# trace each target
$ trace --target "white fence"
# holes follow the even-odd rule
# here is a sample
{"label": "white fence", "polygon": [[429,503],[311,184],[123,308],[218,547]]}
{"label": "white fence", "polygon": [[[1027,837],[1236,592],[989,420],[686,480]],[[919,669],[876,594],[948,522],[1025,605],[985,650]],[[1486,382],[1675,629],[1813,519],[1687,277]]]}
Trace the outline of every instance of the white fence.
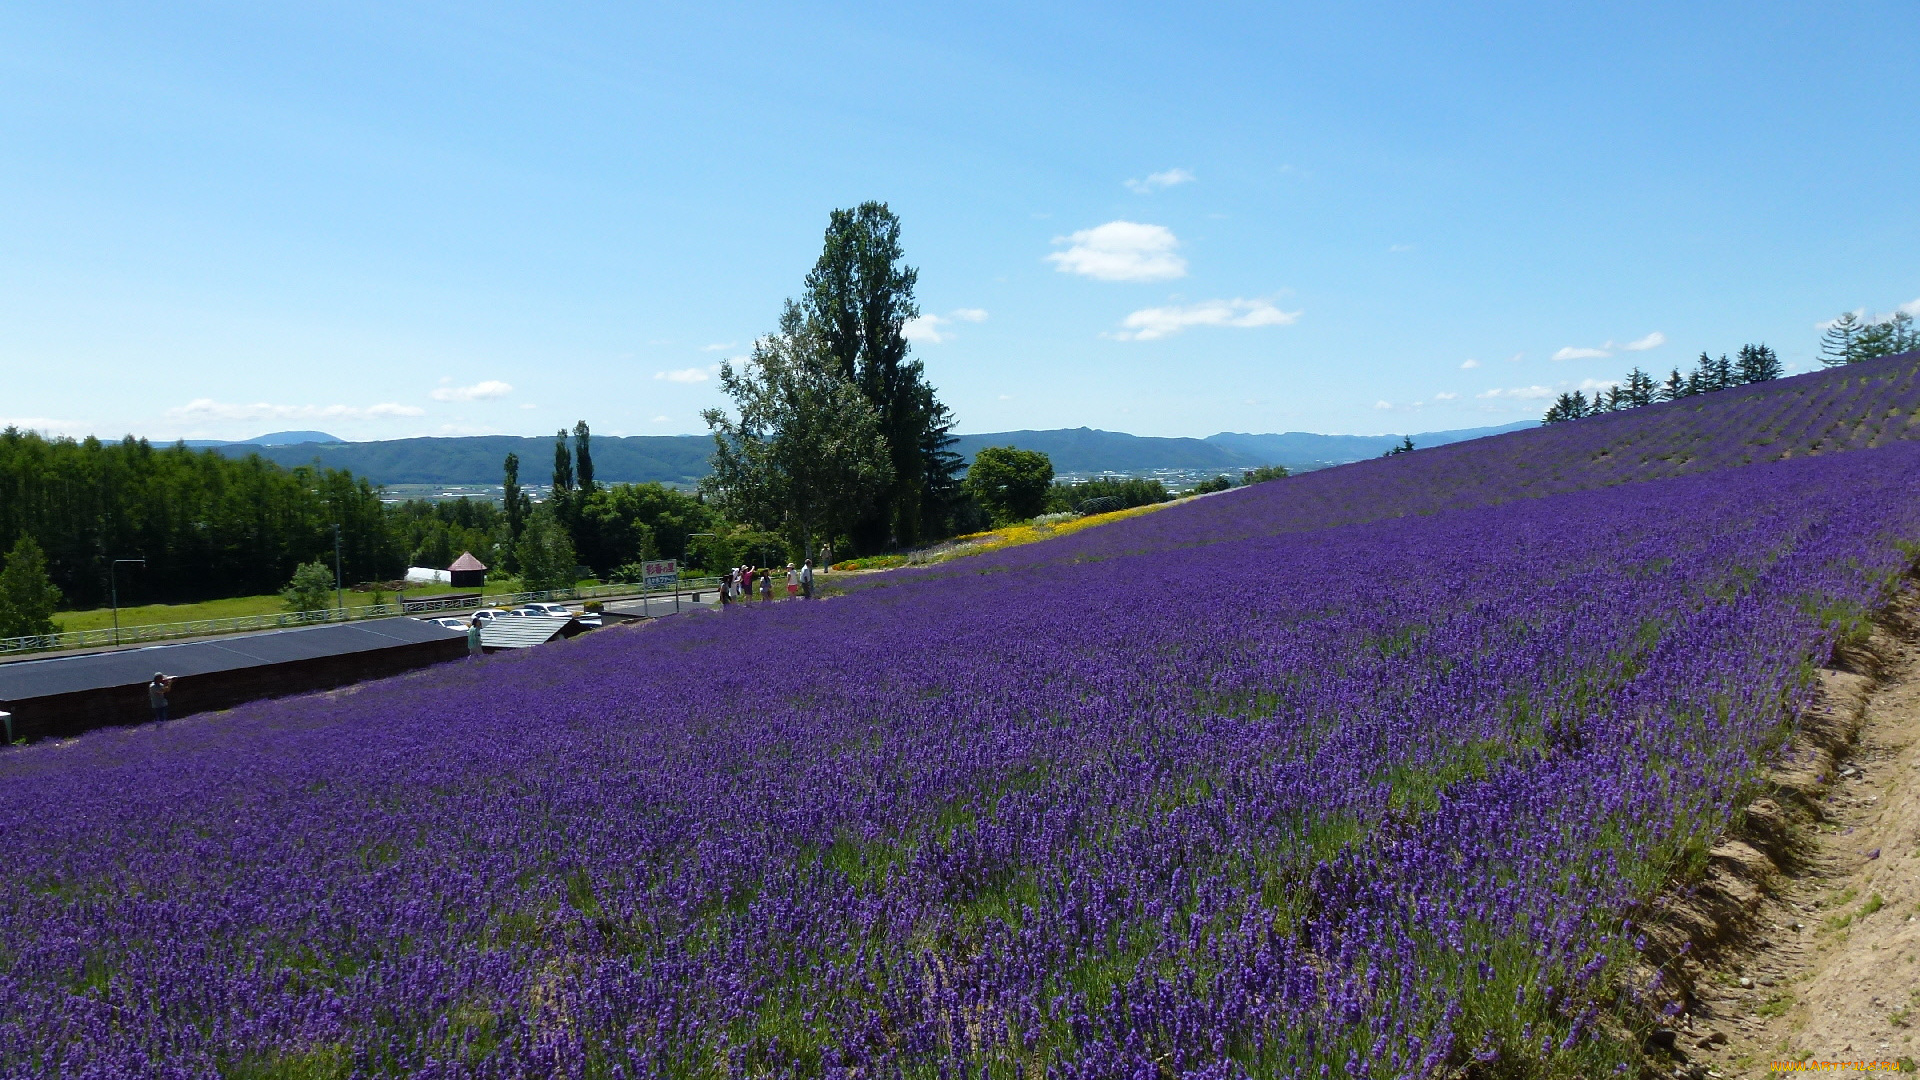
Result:
{"label": "white fence", "polygon": [[44,651],[120,645],[311,625],[493,607],[510,607],[530,602],[582,600],[623,597],[667,596],[694,591],[714,591],[718,585],[717,577],[705,577],[682,581],[676,588],[646,589],[630,584],[613,584],[534,592],[523,592],[436,600],[431,598],[357,607],[282,613],[100,629],[0,639],[0,655]]}

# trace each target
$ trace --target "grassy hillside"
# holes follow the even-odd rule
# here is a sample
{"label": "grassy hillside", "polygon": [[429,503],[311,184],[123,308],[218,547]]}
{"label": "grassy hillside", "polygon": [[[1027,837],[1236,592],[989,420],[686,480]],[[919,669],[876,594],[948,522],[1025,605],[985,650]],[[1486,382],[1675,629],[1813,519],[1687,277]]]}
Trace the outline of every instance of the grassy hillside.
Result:
{"label": "grassy hillside", "polygon": [[1665,403],[1331,468],[1198,500],[1145,518],[1005,552],[925,573],[957,573],[1050,560],[1084,560],[1406,516],[1460,510],[1567,492],[1722,471],[1746,465],[1839,454],[1920,439],[1920,353],[1911,353]]}

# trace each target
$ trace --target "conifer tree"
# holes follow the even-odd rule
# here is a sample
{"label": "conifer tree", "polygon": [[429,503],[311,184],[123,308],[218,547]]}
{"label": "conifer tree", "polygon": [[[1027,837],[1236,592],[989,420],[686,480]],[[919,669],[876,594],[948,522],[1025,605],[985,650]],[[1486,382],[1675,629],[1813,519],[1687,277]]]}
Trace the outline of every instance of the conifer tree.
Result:
{"label": "conifer tree", "polygon": [[1751,383],[1776,379],[1783,374],[1782,364],[1775,351],[1763,344],[1748,344],[1741,347],[1738,356],[1738,378],[1741,383]]}
{"label": "conifer tree", "polygon": [[1636,366],[1629,374],[1625,384],[1624,397],[1629,407],[1639,407],[1652,404],[1657,398],[1659,389],[1652,377]]}
{"label": "conifer tree", "polygon": [[1859,316],[1854,312],[1844,312],[1828,324],[1822,335],[1819,355],[1822,362],[1830,367],[1853,362],[1857,357],[1856,338],[1863,327]]}
{"label": "conifer tree", "polygon": [[1677,367],[1672,370],[1670,375],[1658,390],[1659,400],[1664,401],[1674,401],[1686,396],[1691,393],[1687,381]]}
{"label": "conifer tree", "polygon": [[1687,375],[1687,391],[1689,395],[1704,394],[1720,388],[1715,380],[1715,365],[1709,354],[1703,351],[1700,355],[1693,370]]}
{"label": "conifer tree", "polygon": [[61,593],[48,576],[45,554],[32,536],[23,533],[7,557],[4,568],[0,570],[0,638],[47,635],[57,632],[52,616],[61,599]]}

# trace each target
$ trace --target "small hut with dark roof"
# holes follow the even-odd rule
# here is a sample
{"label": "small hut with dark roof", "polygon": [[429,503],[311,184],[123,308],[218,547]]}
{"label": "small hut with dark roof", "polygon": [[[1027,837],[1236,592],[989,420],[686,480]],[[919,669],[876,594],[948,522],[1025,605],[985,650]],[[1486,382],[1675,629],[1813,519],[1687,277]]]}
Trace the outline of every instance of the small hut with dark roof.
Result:
{"label": "small hut with dark roof", "polygon": [[448,568],[451,576],[451,584],[456,587],[484,587],[486,573],[488,568],[469,552],[465,552]]}

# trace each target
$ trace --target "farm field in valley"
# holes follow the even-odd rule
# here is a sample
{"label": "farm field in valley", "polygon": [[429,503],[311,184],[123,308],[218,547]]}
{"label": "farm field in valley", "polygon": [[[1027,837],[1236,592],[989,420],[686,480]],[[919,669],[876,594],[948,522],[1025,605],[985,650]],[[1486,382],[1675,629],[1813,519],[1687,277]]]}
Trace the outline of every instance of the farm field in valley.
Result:
{"label": "farm field in valley", "polygon": [[1662,1000],[1640,968],[1635,906],[1697,869],[1811,700],[1814,670],[1899,584],[1920,538],[1920,356],[1909,355],[1237,489],[1038,544],[855,580],[830,601],[745,607],[222,714],[1,752],[0,1076],[1189,1077],[1607,1075],[1640,1067],[1639,1037]]}

